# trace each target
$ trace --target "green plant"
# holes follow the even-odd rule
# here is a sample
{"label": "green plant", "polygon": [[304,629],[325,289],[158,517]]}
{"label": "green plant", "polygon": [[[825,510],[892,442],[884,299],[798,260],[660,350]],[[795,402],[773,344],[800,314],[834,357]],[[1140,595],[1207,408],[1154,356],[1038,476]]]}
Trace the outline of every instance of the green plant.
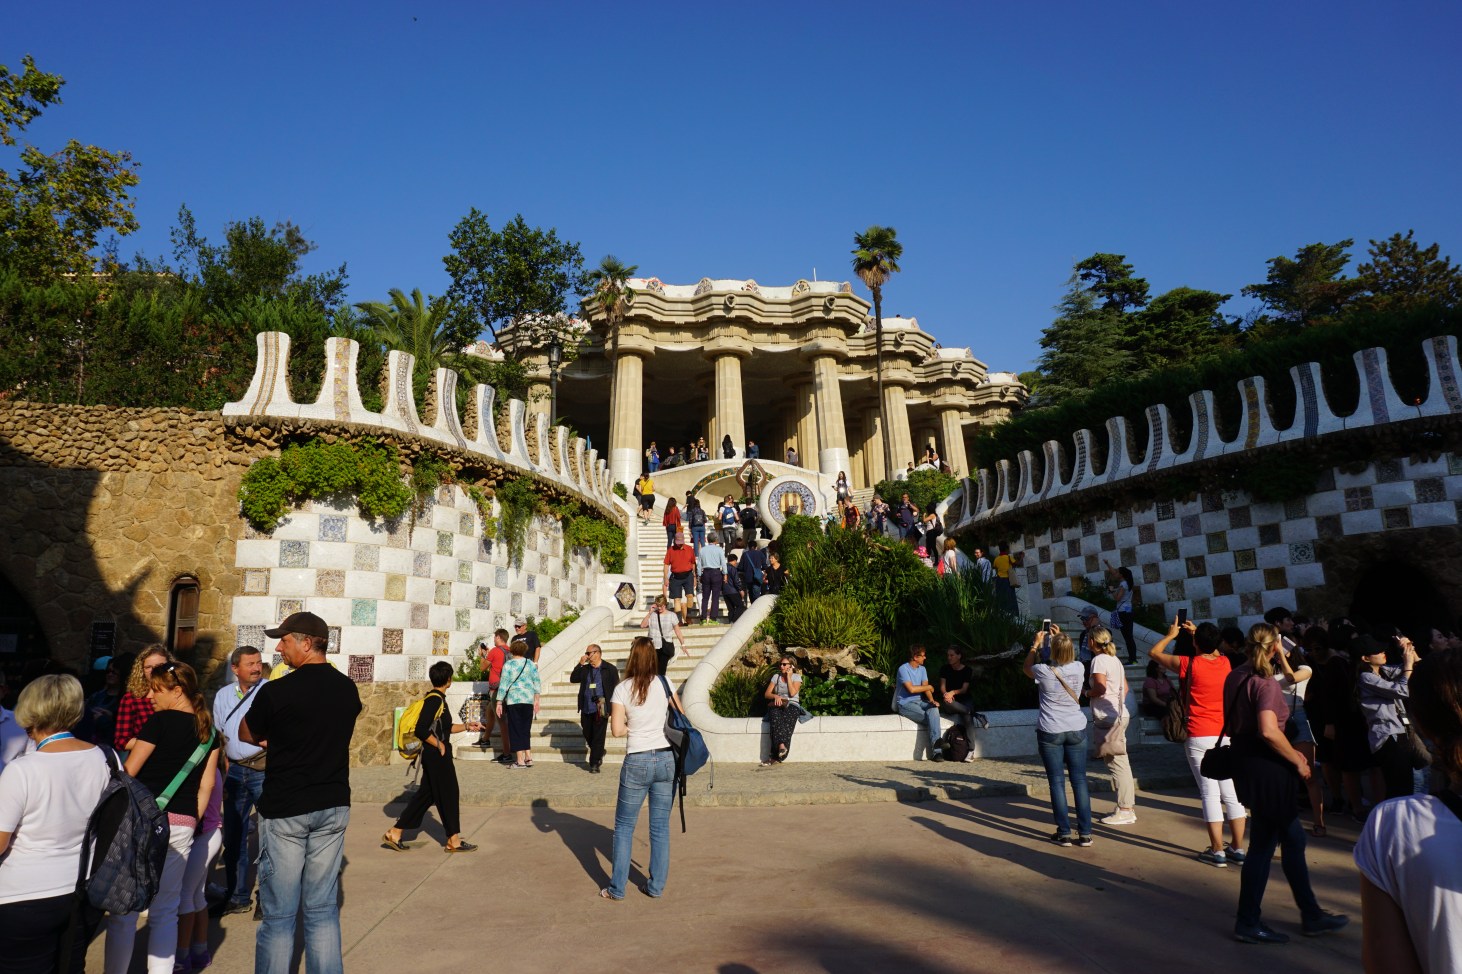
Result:
{"label": "green plant", "polygon": [[453,677],[453,682],[477,682],[483,680],[482,661],[478,652],[478,645],[492,642],[487,636],[479,635],[469,647],[455,669]]}
{"label": "green plant", "polygon": [[1028,622],[1012,617],[999,609],[995,602],[993,582],[985,582],[977,571],[950,572],[913,594],[914,614],[923,621],[923,638],[932,653],[937,655],[950,646],[957,646],[968,655],[979,656],[1007,651],[1012,643],[1025,644],[1034,633],[1034,629]]}
{"label": "green plant", "polygon": [[450,463],[431,451],[424,451],[414,460],[410,477],[410,485],[419,507],[423,500],[444,483],[450,483],[453,478],[453,469]]}
{"label": "green plant", "polygon": [[777,543],[782,554],[784,562],[790,558],[792,553],[806,550],[811,545],[815,545],[825,534],[821,519],[804,515],[794,514],[788,516],[782,527]]}
{"label": "green plant", "polygon": [[614,494],[621,499],[628,499],[628,490],[624,484],[620,482],[615,482],[613,489]]}
{"label": "green plant", "polygon": [[910,546],[868,535],[860,531],[836,528],[819,537],[811,549],[788,552],[788,583],[774,611],[782,614],[803,597],[821,594],[839,594],[856,602],[866,611],[882,634],[892,635],[899,631],[902,613],[906,612],[913,593],[932,582],[936,576],[919,560]]}
{"label": "green plant", "polygon": [[752,673],[737,669],[727,669],[722,671],[709,692],[711,707],[717,715],[730,718],[742,718],[756,716],[754,712],[770,679],[771,666],[764,666]]}
{"label": "green plant", "polygon": [[803,685],[799,699],[801,704],[809,713],[819,716],[860,716],[890,712],[891,689],[881,682],[856,674],[842,674],[827,680],[809,676]]}
{"label": "green plant", "polygon": [[514,478],[503,483],[497,488],[495,495],[500,511],[498,522],[499,535],[507,546],[511,561],[521,563],[529,522],[539,511],[540,499],[531,481],[526,478]]}
{"label": "green plant", "polygon": [[483,537],[488,538],[495,538],[498,533],[498,520],[495,513],[491,495],[475,485],[468,484],[464,487],[464,491],[476,506],[483,523]]}
{"label": "green plant", "polygon": [[896,507],[903,493],[908,492],[912,503],[922,512],[932,504],[937,504],[960,486],[960,481],[954,477],[936,470],[915,470],[904,480],[882,480],[875,487],[875,492],[892,506]]}
{"label": "green plant", "polygon": [[784,645],[824,648],[855,646],[860,648],[871,647],[878,641],[878,631],[868,613],[853,599],[837,594],[811,594],[791,601],[785,610],[777,614],[778,641]]}
{"label": "green plant", "polygon": [[567,613],[557,618],[546,618],[536,624],[532,616],[527,617],[529,628],[537,634],[541,644],[546,644],[579,618],[580,612],[576,609],[570,609]]}
{"label": "green plant", "polygon": [[627,553],[627,542],[624,528],[600,517],[579,513],[563,519],[565,556],[574,548],[584,548],[597,551],[601,564],[606,572],[613,574],[624,572]]}
{"label": "green plant", "polygon": [[243,515],[258,530],[271,531],[293,506],[307,500],[336,496],[354,496],[360,511],[365,517],[392,519],[404,513],[414,497],[401,475],[399,455],[395,447],[370,440],[355,444],[342,441],[327,443],[317,438],[287,445],[278,459],[266,457],[255,462],[243,476],[238,494]]}

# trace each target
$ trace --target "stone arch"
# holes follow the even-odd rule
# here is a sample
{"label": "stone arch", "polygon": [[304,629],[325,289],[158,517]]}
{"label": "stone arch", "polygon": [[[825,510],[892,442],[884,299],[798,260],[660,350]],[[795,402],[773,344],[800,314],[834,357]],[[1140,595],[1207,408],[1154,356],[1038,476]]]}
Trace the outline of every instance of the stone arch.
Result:
{"label": "stone arch", "polygon": [[1325,566],[1325,584],[1295,592],[1299,610],[1317,617],[1358,616],[1371,623],[1389,622],[1407,631],[1430,626],[1456,627],[1455,606],[1462,605],[1462,526],[1398,529],[1323,540],[1316,543],[1317,560]]}

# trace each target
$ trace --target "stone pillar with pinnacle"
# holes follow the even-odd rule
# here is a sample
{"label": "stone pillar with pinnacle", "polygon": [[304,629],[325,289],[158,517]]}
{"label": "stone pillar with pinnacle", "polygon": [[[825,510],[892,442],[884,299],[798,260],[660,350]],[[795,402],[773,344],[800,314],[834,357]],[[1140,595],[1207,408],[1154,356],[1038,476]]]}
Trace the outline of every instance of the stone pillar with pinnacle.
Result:
{"label": "stone pillar with pinnacle", "polygon": [[843,414],[837,359],[833,354],[814,354],[812,358],[814,395],[816,408],[816,423],[819,449],[818,454],[818,468],[823,475],[835,478],[839,472],[848,472],[849,458]]}
{"label": "stone pillar with pinnacle", "polygon": [[961,411],[956,408],[945,408],[940,410],[940,417],[943,446],[941,457],[956,477],[964,477],[969,475],[968,463],[965,448]]}
{"label": "stone pillar with pinnacle", "polygon": [[622,349],[617,354],[614,365],[613,397],[610,421],[610,467],[613,480],[631,487],[644,469],[643,414],[644,358],[638,350]]}
{"label": "stone pillar with pinnacle", "polygon": [[905,390],[902,385],[892,384],[885,378],[884,395],[884,408],[889,428],[889,438],[892,455],[888,460],[888,464],[895,472],[906,468],[908,463],[915,459],[908,414]]}

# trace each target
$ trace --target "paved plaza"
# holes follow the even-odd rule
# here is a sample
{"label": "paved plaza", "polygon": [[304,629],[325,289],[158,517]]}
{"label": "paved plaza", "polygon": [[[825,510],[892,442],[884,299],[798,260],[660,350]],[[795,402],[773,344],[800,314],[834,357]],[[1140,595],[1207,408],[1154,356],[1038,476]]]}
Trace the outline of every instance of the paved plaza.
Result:
{"label": "paved plaza", "polygon": [[[712,791],[704,772],[691,780],[685,835],[672,814],[672,866],[665,898],[652,901],[633,889],[623,902],[603,902],[594,894],[607,881],[616,775],[589,776],[575,766],[543,764],[521,775],[463,762],[463,834],[482,848],[473,854],[445,856],[434,815],[404,855],[379,848],[379,838],[399,806],[384,807],[379,797],[404,782],[401,767],[354,770],[356,802],[346,844],[342,921],[346,970],[355,974],[417,970],[709,972],[922,972],[952,974],[987,971],[1218,972],[1261,966],[1267,974],[1359,970],[1359,882],[1350,858],[1355,826],[1332,825],[1329,838],[1308,843],[1313,883],[1323,906],[1352,915],[1353,925],[1336,936],[1311,940],[1298,936],[1298,918],[1277,862],[1266,899],[1266,920],[1295,938],[1287,947],[1244,946],[1230,939],[1240,870],[1211,868],[1193,859],[1203,839],[1193,789],[1175,777],[1177,747],[1138,748],[1138,826],[1097,829],[1093,848],[1061,850],[1045,841],[1052,829],[1044,779],[1034,762],[984,761],[969,765],[795,765],[762,772],[742,765],[718,767]],[[215,928],[217,974],[252,971],[255,923],[245,914],[223,918]],[[648,849],[642,816],[631,882],[641,883]],[[1092,803],[1099,815],[1111,809],[1110,790],[1097,790]],[[88,957],[91,969],[100,970],[101,940]],[[1093,770],[1094,790],[1107,783]]]}

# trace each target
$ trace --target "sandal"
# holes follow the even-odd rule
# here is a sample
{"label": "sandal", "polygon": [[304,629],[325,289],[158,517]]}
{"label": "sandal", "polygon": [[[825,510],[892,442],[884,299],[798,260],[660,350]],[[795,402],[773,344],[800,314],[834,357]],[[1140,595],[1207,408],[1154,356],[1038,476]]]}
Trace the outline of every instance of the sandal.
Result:
{"label": "sandal", "polygon": [[408,851],[409,847],[400,841],[390,837],[389,833],[384,833],[382,839],[381,847],[400,852]]}
{"label": "sandal", "polygon": [[613,895],[608,888],[601,888],[598,894],[600,898],[612,901],[618,901],[622,898]]}
{"label": "sandal", "polygon": [[788,749],[786,745],[779,745],[777,757],[778,761],[784,760],[788,752]]}
{"label": "sandal", "polygon": [[459,853],[476,851],[478,846],[465,840],[460,840],[458,846],[452,846],[448,845],[443,847],[445,853]]}

